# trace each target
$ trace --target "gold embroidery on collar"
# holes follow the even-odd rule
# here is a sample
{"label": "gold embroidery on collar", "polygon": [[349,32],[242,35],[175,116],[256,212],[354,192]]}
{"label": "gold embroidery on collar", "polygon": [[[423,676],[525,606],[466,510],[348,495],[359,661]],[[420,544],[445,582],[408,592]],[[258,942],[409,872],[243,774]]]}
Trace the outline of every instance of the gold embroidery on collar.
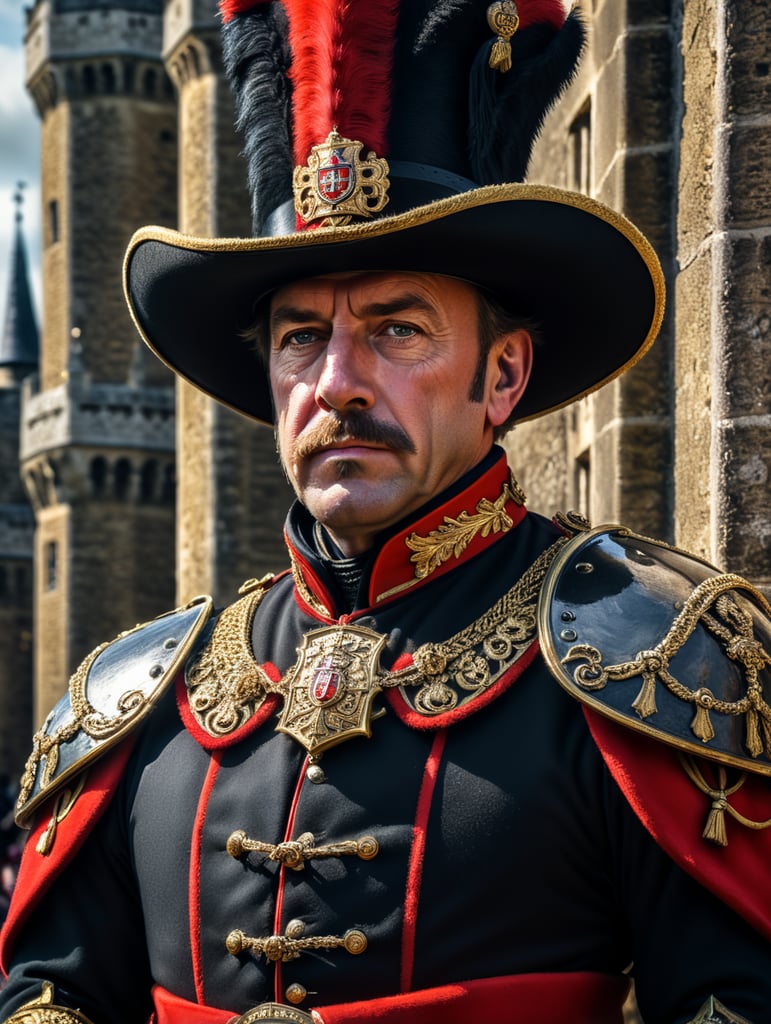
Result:
{"label": "gold embroidery on collar", "polygon": [[258,586],[223,611],[216,622],[209,641],[188,665],[186,676],[189,706],[196,719],[209,735],[220,737],[231,733],[247,722],[262,705],[268,693],[276,691],[277,686],[256,662],[252,653],[251,632],[255,612],[265,593],[265,586]]}
{"label": "gold embroidery on collar", "polygon": [[451,557],[458,558],[476,536],[486,537],[491,533],[504,533],[511,529],[513,522],[504,509],[510,499],[520,506],[524,505],[526,497],[511,473],[495,503],[484,497],[477,503],[475,514],[463,510],[456,518],[445,516],[442,524],[425,536],[421,536],[414,532],[406,538],[405,544],[413,553],[409,560],[415,565],[415,580],[424,579]]}

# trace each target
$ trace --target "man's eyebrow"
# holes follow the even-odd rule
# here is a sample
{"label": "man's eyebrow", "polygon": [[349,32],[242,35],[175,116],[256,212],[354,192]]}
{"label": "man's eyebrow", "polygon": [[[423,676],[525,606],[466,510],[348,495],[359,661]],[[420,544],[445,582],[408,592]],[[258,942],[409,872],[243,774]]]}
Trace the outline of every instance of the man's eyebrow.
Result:
{"label": "man's eyebrow", "polygon": [[[364,303],[360,308],[360,315],[364,316],[385,317],[395,315],[410,310],[432,313],[436,312],[435,305],[418,293],[407,292],[385,301]],[[324,319],[316,309],[287,304],[278,306],[271,312],[269,320],[271,332],[277,330],[286,325],[319,321]]]}
{"label": "man's eyebrow", "polygon": [[387,301],[366,303],[361,308],[361,314],[365,316],[386,317],[412,310],[428,313],[436,313],[436,307],[421,294],[407,292]]}
{"label": "man's eyebrow", "polygon": [[269,321],[271,331],[288,324],[304,323],[310,321],[317,321],[321,318],[318,310],[289,305],[277,306],[270,314]]}

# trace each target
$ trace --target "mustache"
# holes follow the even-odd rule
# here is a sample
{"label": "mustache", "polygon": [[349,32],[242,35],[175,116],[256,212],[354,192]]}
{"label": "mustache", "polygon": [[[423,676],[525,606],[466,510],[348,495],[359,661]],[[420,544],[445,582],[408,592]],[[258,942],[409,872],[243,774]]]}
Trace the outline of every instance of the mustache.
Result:
{"label": "mustache", "polygon": [[416,450],[414,443],[404,429],[395,424],[382,421],[355,410],[343,414],[333,413],[304,432],[297,439],[293,447],[295,458],[306,458],[339,442],[353,442],[372,443],[382,445],[394,451],[415,454]]}

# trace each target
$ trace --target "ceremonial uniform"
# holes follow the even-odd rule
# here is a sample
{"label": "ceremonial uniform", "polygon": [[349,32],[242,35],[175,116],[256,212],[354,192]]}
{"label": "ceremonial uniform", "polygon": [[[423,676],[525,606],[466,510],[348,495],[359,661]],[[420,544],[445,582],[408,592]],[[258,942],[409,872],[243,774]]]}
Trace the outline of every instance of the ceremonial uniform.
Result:
{"label": "ceremonial uniform", "polygon": [[768,1022],[771,1003],[770,903],[771,647],[768,603],[746,582],[620,527],[591,529],[574,515],[545,520],[528,512],[497,441],[511,425],[585,396],[641,358],[656,337],[664,311],[664,275],[649,242],[624,217],[585,196],[522,182],[537,127],[574,72],[584,39],[580,15],[558,0],[316,2],[224,0],[224,61],[234,86],[253,196],[254,239],[198,239],[151,226],[132,238],[124,267],[128,305],[144,341],[181,377],[246,416],[274,425],[282,462],[299,498],[287,521],[290,570],[271,579],[247,581],[238,600],[215,615],[205,598],[123,635],[87,658],[36,740],[22,785],[18,817],[34,827],[2,940],[8,980],[0,1011],[12,1024],[139,1023],[153,1013],[156,1024],[316,1024],[619,1023],[632,973],[646,1024]]}
{"label": "ceremonial uniform", "polygon": [[[369,558],[350,613],[305,509],[294,507],[286,531],[295,572],[249,587],[237,603],[205,623],[189,656],[141,723],[94,763],[84,784],[111,792],[101,816],[80,810],[81,795],[59,823],[44,855],[29,849],[27,860],[53,863],[87,833],[76,857],[42,894],[39,874],[20,875],[22,898],[34,908],[10,925],[16,940],[5,1004],[12,1008],[35,997],[54,963],[57,1000],[98,1021],[144,1020],[154,997],[160,1021],[223,1021],[268,1002],[319,1010],[322,1020],[366,1020],[375,1014],[358,1002],[406,1014],[393,1020],[475,1020],[480,1005],[510,1022],[563,1020],[566,1003],[585,1021],[619,1021],[630,964],[647,1024],[691,1020],[710,993],[752,1021],[766,1020],[771,999],[771,947],[759,931],[693,878],[655,843],[613,778],[584,708],[562,689],[544,665],[536,633],[536,605],[547,569],[570,532],[524,510],[497,448],[480,468],[422,514],[392,532]],[[337,732],[352,696],[344,688],[370,667],[380,682],[368,737],[354,728],[342,742]],[[672,807],[667,829],[705,819],[710,805],[688,781],[693,800]],[[293,701],[284,683],[307,639],[299,713],[276,719]],[[172,620],[142,655],[146,666],[168,634],[179,641]],[[755,893],[750,899],[770,924],[768,893]],[[97,935],[96,954],[85,963],[79,951]],[[742,827],[730,823],[726,860]],[[361,666],[350,657],[362,639],[366,649]],[[43,834],[53,813],[50,800],[40,817]],[[115,690],[133,689],[135,669]],[[769,832],[751,837],[767,851]],[[657,743],[657,760],[675,756]],[[115,656],[109,675],[121,673],[121,659]]]}

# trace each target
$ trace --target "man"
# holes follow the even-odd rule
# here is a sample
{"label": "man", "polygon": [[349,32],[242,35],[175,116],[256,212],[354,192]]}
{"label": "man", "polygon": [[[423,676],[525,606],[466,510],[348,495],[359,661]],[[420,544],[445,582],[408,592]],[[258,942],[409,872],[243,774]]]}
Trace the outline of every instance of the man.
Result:
{"label": "man", "polygon": [[[275,169],[285,167],[278,128],[251,155],[259,238],[202,241],[151,228],[134,237],[126,264],[128,302],[146,340],[176,371],[247,415],[274,423],[282,462],[298,496],[285,528],[292,571],[243,585],[239,599],[215,616],[204,599],[124,635],[87,658],[36,741],[19,798],[19,818],[33,827],[4,939],[3,1019],[13,1022],[135,1021],[330,1024],[375,1020],[428,1024],[495,1019],[516,1024],[619,1023],[632,973],[646,1024],[768,1021],[771,996],[768,776],[771,772],[767,604],[746,582],[623,530],[592,530],[575,515],[549,521],[530,513],[496,440],[510,425],[586,393],[639,358],[652,340],[663,312],[660,268],[643,237],[621,218],[591,201],[555,190],[489,183],[518,178],[530,145],[472,163],[481,187],[469,187],[466,149],[457,140],[458,78],[477,77],[469,118],[513,104],[522,84],[547,78],[535,124],[580,48],[580,28],[556,3],[521,4],[518,18],[507,3],[491,5],[492,39],[480,5],[254,5],[225,11],[227,53],[244,111],[258,94],[259,126],[287,101],[275,75],[292,51],[293,129],[303,159],[294,175],[297,212],[310,229],[270,234],[288,219]],[[425,104],[429,83],[446,103],[440,169],[404,158],[422,145],[411,104]],[[451,79],[416,81],[427,39],[454,68]],[[393,67],[409,74],[411,88],[382,99]],[[370,76],[352,73],[365,42]],[[364,153],[350,123],[372,132]],[[331,107],[319,80],[337,83]]]}

